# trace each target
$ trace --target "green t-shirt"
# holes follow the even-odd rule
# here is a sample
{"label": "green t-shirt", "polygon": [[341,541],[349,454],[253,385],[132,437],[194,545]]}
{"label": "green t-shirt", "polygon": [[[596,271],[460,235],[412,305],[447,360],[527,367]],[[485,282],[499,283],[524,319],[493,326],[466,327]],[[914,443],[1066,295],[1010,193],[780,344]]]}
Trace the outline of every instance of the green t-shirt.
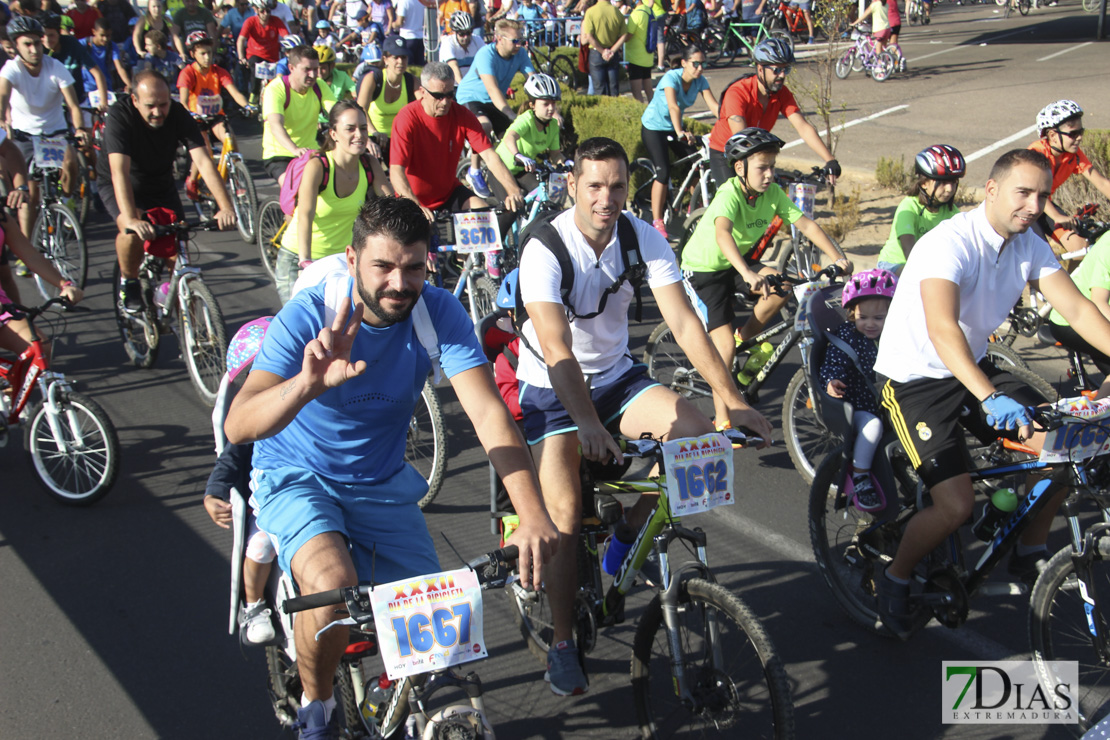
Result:
{"label": "green t-shirt", "polygon": [[[1084,297],[1091,299],[1091,289],[1096,288],[1110,290],[1110,233],[1104,235],[1092,246],[1076,271],[1072,273],[1071,278]],[[1048,319],[1054,324],[1066,326],[1070,325],[1060,313],[1053,308]]]}
{"label": "green t-shirt", "polygon": [[907,259],[899,241],[900,236],[913,235],[917,240],[938,224],[960,212],[953,206],[943,206],[936,212],[929,211],[915,195],[903,199],[895,212],[889,237],[878,256],[878,261],[897,265],[905,263]]}
{"label": "green t-shirt", "polygon": [[646,42],[649,23],[656,14],[654,9],[648,4],[640,4],[633,9],[627,20],[627,29],[631,35],[624,45],[626,61],[637,66],[651,68],[654,64],[654,56],[655,50],[647,51]]}
{"label": "green t-shirt", "polygon": [[284,127],[292,140],[298,147],[314,149],[318,147],[316,136],[320,112],[330,111],[335,101],[331,88],[326,84],[316,83],[321,95],[319,100],[311,87],[302,94],[298,94],[290,87],[291,98],[288,107],[285,106],[286,98],[285,87],[281,77],[277,77],[267,85],[264,92],[263,117],[266,121],[264,128],[262,158],[267,159],[278,156],[287,157],[295,157],[297,153],[288,151],[279,145],[271,130],[271,125],[267,119],[271,114],[278,113],[284,115]]}
{"label": "green t-shirt", "polygon": [[741,189],[739,177],[731,177],[717,192],[682,253],[681,269],[696,272],[717,272],[731,269],[731,265],[723,255],[716,241],[715,222],[720,216],[732,220],[732,235],[741,254],[747,254],[759,240],[775,215],[779,215],[786,223],[793,224],[803,216],[802,212],[789,198],[779,185],[774,183],[750,205]]}
{"label": "green t-shirt", "polygon": [[[549,121],[545,129],[542,130],[533,110],[528,110],[513,121],[508,130],[519,134],[516,144],[519,153],[534,160],[542,159],[547,152],[560,149],[560,130],[557,122],[553,119]],[[496,152],[513,175],[520,175],[524,170],[523,166],[517,162],[503,141],[498,145]]]}
{"label": "green t-shirt", "polygon": [[[353,96],[356,88],[354,81],[344,70],[334,69],[332,73],[332,78],[330,82],[322,81],[329,87],[336,102]],[[327,112],[321,111],[320,116],[320,123],[327,123],[328,117]]]}

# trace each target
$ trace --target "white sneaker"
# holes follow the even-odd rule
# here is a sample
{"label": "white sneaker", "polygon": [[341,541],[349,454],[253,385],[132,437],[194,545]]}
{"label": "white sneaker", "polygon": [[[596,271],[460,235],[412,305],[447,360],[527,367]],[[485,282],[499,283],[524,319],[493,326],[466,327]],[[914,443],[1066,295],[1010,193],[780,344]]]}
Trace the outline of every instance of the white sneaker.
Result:
{"label": "white sneaker", "polygon": [[276,638],[271,618],[271,611],[267,606],[265,600],[260,601],[241,607],[239,618],[240,629],[244,632],[247,641],[253,644],[264,644]]}

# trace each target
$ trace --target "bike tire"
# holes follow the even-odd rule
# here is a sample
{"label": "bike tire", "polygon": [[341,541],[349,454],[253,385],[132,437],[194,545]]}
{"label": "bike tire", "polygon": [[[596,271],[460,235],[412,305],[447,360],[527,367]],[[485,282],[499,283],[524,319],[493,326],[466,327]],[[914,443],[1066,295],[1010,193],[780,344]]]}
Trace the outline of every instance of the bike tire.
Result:
{"label": "bike tire", "polygon": [[837,59],[834,71],[837,78],[841,79],[845,79],[849,76],[853,69],[857,55],[854,49],[846,52]]}
{"label": "bike tire", "polygon": [[76,157],[78,177],[77,184],[77,191],[71,194],[75,205],[73,210],[81,226],[85,224],[92,202],[92,183],[95,176],[86,157],[77,146],[73,147]]}
{"label": "bike tire", "polygon": [[259,249],[260,259],[264,268],[272,280],[276,282],[276,263],[279,246],[274,240],[285,221],[285,216],[277,196],[271,196],[264,200],[259,208],[256,223],[256,242]]}
{"label": "bike tire", "polygon": [[1083,0],[1082,5],[1084,11],[1090,13],[1097,12],[1101,5],[1102,0]]}
{"label": "bike tire", "polygon": [[237,229],[242,240],[246,243],[252,243],[255,238],[256,222],[258,215],[258,205],[255,185],[248,172],[246,163],[241,161],[229,160],[229,170],[228,183],[236,218]]}
{"label": "bike tire", "polygon": [[475,323],[485,316],[493,312],[496,308],[496,300],[499,288],[492,278],[487,275],[482,275],[474,280],[472,289],[467,289],[468,308],[473,311]]}
{"label": "bike tire", "polygon": [[689,400],[712,399],[712,391],[707,381],[703,379],[679,346],[667,324],[663,321],[653,330],[648,339],[643,358],[650,377]]}
{"label": "bike tire", "polygon": [[990,342],[987,348],[987,356],[995,366],[1001,368],[1020,367],[1026,370],[1031,370],[1025,360],[1009,345],[999,342]]}
{"label": "bike tire", "polygon": [[[88,248],[78,216],[62,203],[51,203],[43,209],[34,225],[31,236],[31,244],[45,256],[64,278],[72,281],[80,288],[85,288],[88,266]],[[37,273],[34,278],[39,293],[48,300],[59,295],[59,289],[48,283]]]}
{"label": "bike tire", "polygon": [[632,193],[629,203],[629,208],[637,218],[652,223],[653,219],[651,201],[651,191],[656,175],[656,167],[650,159],[644,158],[638,158],[632,162],[629,168],[629,182]]}
{"label": "bike tire", "polygon": [[[1054,387],[1046,380],[1028,368],[1012,349],[1008,347],[989,344],[986,357],[996,366],[1005,371],[1024,384],[1030,387],[1050,402],[1054,402],[1060,398]],[[1021,364],[1013,364],[1015,360]]]}
{"label": "bike tire", "polygon": [[333,695],[336,700],[336,709],[342,713],[338,722],[342,737],[357,738],[367,737],[361,713],[355,697],[354,683],[349,665],[341,661],[337,667],[334,679],[334,686]]}
{"label": "bike tire", "polygon": [[1091,567],[1094,589],[1086,595],[1092,600],[1086,604],[1077,578],[1070,546],[1054,554],[1037,579],[1031,593],[1029,617],[1029,631],[1033,664],[1043,685],[1054,686],[1058,683],[1047,661],[1077,661],[1079,670],[1079,686],[1074,688],[1072,694],[1077,698],[1079,721],[1072,731],[1079,736],[1110,715],[1110,679],[1091,642],[1090,623],[1103,635],[1110,626],[1103,602],[1097,596],[1106,594],[1110,588],[1110,562],[1105,560],[1097,544]]}
{"label": "bike tire", "polygon": [[891,76],[897,64],[893,56],[888,51],[884,51],[878,55],[876,63],[871,69],[871,77],[877,82],[884,82]]}
{"label": "bike tire", "polygon": [[724,48],[727,42],[729,32],[726,28],[713,24],[706,32],[703,47],[706,63],[711,67],[715,67],[719,65],[724,52]]}
{"label": "bike tire", "polygon": [[703,206],[692,211],[686,218],[683,225],[683,230],[678,242],[676,253],[680,259],[683,250],[696,229],[707,208]]}
{"label": "bike tire", "polygon": [[66,435],[65,446],[73,449],[65,450],[62,443],[55,437],[48,420],[45,402],[41,402],[33,412],[25,433],[25,449],[30,458],[37,477],[49,495],[60,503],[71,506],[88,506],[102,499],[111,489],[118,475],[120,450],[117,432],[109,416],[96,401],[79,393],[68,391],[58,394],[59,430]]}
{"label": "bike tire", "polygon": [[742,600],[721,585],[693,577],[679,585],[677,622],[685,669],[698,709],[693,709],[675,694],[671,650],[660,595],[656,595],[642,614],[634,637],[631,674],[637,718],[643,738],[702,736],[794,738],[794,715],[790,684],[782,661],[759,621]]}
{"label": "bike tire", "polygon": [[139,318],[127,314],[122,310],[118,296],[121,275],[118,262],[114,265],[112,285],[113,294],[112,298],[113,308],[118,328],[128,357],[135,366],[142,368],[150,368],[156,361],[160,344],[160,333],[152,300],[153,290],[148,278],[141,269],[139,278],[142,292],[146,299],[146,307]]}
{"label": "bike tire", "polygon": [[548,66],[548,73],[560,84],[572,91],[576,90],[577,82],[577,68],[575,62],[567,55],[561,54],[553,57]]}
{"label": "bike tire", "polygon": [[448,454],[444,417],[437,393],[430,380],[426,381],[409,426],[407,437],[405,458],[425,479],[430,487],[424,497],[417,503],[421,510],[433,501],[441,489],[445,473]]}
{"label": "bike tire", "polygon": [[1027,16],[1031,9],[1031,0],[1018,0],[1018,7],[1019,13],[1023,16]]}
{"label": "bike tire", "polygon": [[283,726],[290,727],[297,721],[297,712],[300,706],[300,700],[303,690],[296,663],[290,659],[282,647],[274,645],[266,645],[265,651],[268,673],[268,681],[272,707],[278,720]]}
{"label": "bike tire", "polygon": [[818,464],[841,445],[841,440],[818,421],[814,408],[805,368],[799,368],[787,386],[782,407],[782,420],[783,434],[788,453],[798,472],[807,484],[812,483]]}
{"label": "bike tire", "polygon": [[188,297],[183,292],[178,294],[179,308],[179,339],[182,345],[181,350],[190,378],[201,400],[209,407],[214,406],[223,375],[226,370],[226,350],[228,345],[224,317],[216,299],[207,286],[199,278],[186,281]]}

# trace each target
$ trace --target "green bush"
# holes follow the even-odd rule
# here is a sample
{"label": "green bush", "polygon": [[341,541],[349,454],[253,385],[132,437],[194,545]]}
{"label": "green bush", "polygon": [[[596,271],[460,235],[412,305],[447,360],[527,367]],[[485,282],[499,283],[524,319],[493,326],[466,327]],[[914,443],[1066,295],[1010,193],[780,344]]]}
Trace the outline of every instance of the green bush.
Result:
{"label": "green bush", "polygon": [[[1070,178],[1053,196],[1052,201],[1066,214],[1073,214],[1080,207],[1090,202],[1099,203],[1098,219],[1110,218],[1110,201],[1091,185],[1085,177],[1076,175]],[[1084,134],[1081,147],[1095,168],[1105,175],[1110,171],[1110,130],[1088,130]]]}
{"label": "green bush", "polygon": [[904,155],[896,159],[879,156],[875,174],[878,184],[882,187],[903,192],[908,191],[913,182],[913,172],[907,168]]}

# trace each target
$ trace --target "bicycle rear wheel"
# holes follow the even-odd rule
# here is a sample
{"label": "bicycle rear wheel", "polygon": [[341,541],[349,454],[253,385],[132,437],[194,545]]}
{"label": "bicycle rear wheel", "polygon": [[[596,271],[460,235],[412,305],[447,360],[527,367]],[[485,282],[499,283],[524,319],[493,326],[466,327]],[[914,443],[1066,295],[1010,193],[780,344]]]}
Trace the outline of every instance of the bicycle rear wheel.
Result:
{"label": "bicycle rear wheel", "polygon": [[152,286],[147,275],[141,270],[139,278],[142,292],[146,305],[138,315],[131,315],[123,311],[118,296],[114,294],[119,290],[121,275],[118,261],[114,267],[112,284],[113,296],[113,307],[118,328],[128,357],[137,367],[150,368],[156,360],[160,343],[160,332],[152,299]]}
{"label": "bicycle rear wheel", "polygon": [[629,206],[634,216],[650,223],[653,221],[651,202],[651,191],[656,175],[656,169],[654,163],[646,158],[638,158],[631,163],[629,170],[629,182],[632,193]]}
{"label": "bicycle rear wheel", "polygon": [[208,406],[213,406],[226,368],[226,353],[227,343],[224,319],[215,297],[200,279],[192,279],[179,286],[183,292],[179,295],[179,312],[181,349],[192,382],[202,401]]}
{"label": "bicycle rear wheel", "polygon": [[45,402],[39,404],[33,413],[25,434],[25,448],[32,461],[34,471],[47,492],[60,503],[73,506],[88,506],[101,499],[109,492],[118,474],[120,450],[116,429],[107,414],[97,402],[79,393],[63,392],[58,394],[57,415],[57,437],[51,426]]}
{"label": "bicycle rear wheel", "polygon": [[853,69],[857,55],[854,49],[846,52],[837,59],[834,70],[836,75],[839,79],[844,79],[848,77]]}
{"label": "bicycle rear wheel", "polygon": [[670,645],[659,594],[649,603],[639,622],[634,640],[631,672],[636,710],[642,737],[661,738],[705,737],[790,738],[794,736],[793,703],[785,668],[758,619],[739,598],[720,585],[696,577],[680,584],[676,638],[693,704],[676,695]]}
{"label": "bicycle rear wheel", "polygon": [[276,281],[276,262],[279,246],[276,240],[278,235],[285,223],[285,217],[277,197],[272,196],[264,200],[258,210],[256,233],[261,262],[271,280]]}
{"label": "bicycle rear wheel", "polygon": [[1018,9],[1021,15],[1024,16],[1028,15],[1031,9],[1031,0],[1018,0]]}
{"label": "bicycle rear wheel", "polygon": [[[31,237],[31,244],[47,258],[64,278],[73,281],[79,288],[84,288],[87,276],[88,256],[87,244],[77,215],[67,207],[59,203],[52,203],[44,208],[35,223]],[[33,277],[40,294],[46,299],[56,297],[60,291],[37,274]]]}
{"label": "bicycle rear wheel", "polygon": [[428,482],[429,490],[417,504],[422,509],[434,500],[440,491],[445,473],[447,454],[447,442],[443,414],[435,388],[428,379],[425,384],[409,425],[407,436],[405,458]]}
{"label": "bicycle rear wheel", "polygon": [[812,483],[817,465],[840,445],[840,439],[831,433],[817,418],[805,368],[800,368],[789,383],[783,400],[782,413],[783,434],[788,452],[799,473],[807,483]]}
{"label": "bicycle rear wheel", "polygon": [[237,162],[233,159],[229,161],[228,183],[236,218],[237,229],[243,241],[248,244],[254,241],[258,209],[255,185],[248,172],[246,163],[242,161]]}
{"label": "bicycle rear wheel", "polygon": [[648,339],[643,359],[647,366],[650,377],[684,397],[696,401],[700,399],[712,399],[712,392],[708,383],[703,379],[679,346],[666,323],[660,323],[652,332]]}
{"label": "bicycle rear wheel", "polygon": [[896,62],[893,56],[888,51],[883,51],[878,57],[871,69],[871,74],[873,79],[878,82],[883,82],[887,80],[893,72],[896,66]]}
{"label": "bicycle rear wheel", "polygon": [[577,80],[577,70],[576,65],[569,56],[561,54],[553,57],[549,65],[548,72],[557,82],[572,91],[576,90]]}
{"label": "bicycle rear wheel", "polygon": [[1083,0],[1082,5],[1084,11],[1091,13],[1098,11],[1101,5],[1102,0]]}

